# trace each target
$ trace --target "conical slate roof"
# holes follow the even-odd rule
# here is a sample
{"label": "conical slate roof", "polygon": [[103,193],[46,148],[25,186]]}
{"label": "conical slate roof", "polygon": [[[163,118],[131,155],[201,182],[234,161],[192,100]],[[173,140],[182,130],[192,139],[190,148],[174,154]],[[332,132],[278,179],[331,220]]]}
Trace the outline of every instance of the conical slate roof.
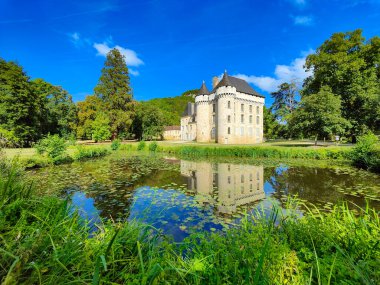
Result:
{"label": "conical slate roof", "polygon": [[231,86],[235,87],[237,91],[243,93],[256,96],[259,97],[265,98],[264,96],[260,94],[251,87],[245,80],[235,77],[229,76],[226,71],[225,72],[222,79],[215,87],[212,91],[213,94],[215,92],[217,88],[224,86]]}
{"label": "conical slate roof", "polygon": [[198,91],[198,95],[209,95],[210,93],[206,86],[204,80],[201,87]]}

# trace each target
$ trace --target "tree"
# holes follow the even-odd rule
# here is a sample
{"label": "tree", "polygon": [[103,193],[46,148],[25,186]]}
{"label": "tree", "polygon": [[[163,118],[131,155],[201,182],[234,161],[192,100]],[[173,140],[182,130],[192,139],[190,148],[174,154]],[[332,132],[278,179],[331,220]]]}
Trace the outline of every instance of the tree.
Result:
{"label": "tree", "polygon": [[264,105],[264,111],[263,109],[264,117],[264,137],[267,139],[273,139],[279,137],[279,133],[283,126],[277,121],[275,116],[272,112],[270,108],[266,108]]}
{"label": "tree", "polygon": [[286,123],[286,117],[293,112],[296,107],[297,103],[296,98],[296,85],[294,82],[290,83],[285,82],[278,86],[278,91],[271,93],[272,98],[275,98],[271,108],[275,115],[276,119]]}
{"label": "tree", "polygon": [[13,62],[7,62],[0,58],[0,128],[12,132],[13,134],[21,145],[29,145],[41,137],[40,128],[40,98],[31,87],[28,77],[21,66]]}
{"label": "tree", "polygon": [[40,97],[39,101],[41,104],[40,109],[42,110],[41,114],[41,132],[44,134],[58,134],[62,136],[67,136],[75,130],[77,123],[77,110],[71,96],[60,86],[55,86],[41,79],[36,79],[31,82],[34,90]]}
{"label": "tree", "polygon": [[96,117],[92,124],[92,138],[95,142],[104,141],[110,138],[111,137],[111,133],[109,128],[109,124],[110,122],[108,117],[105,113],[99,112],[98,112]]}
{"label": "tree", "polygon": [[120,53],[118,49],[112,49],[108,54],[98,83],[94,90],[96,96],[102,101],[102,111],[108,114],[110,122],[110,127],[112,134],[112,138],[116,138],[120,133],[125,132],[129,129],[133,121],[134,113],[134,105],[128,70],[125,61],[124,56]]}
{"label": "tree", "polygon": [[92,125],[97,116],[97,112],[101,110],[101,100],[97,97],[93,95],[88,95],[90,96],[86,96],[85,100],[77,103],[78,117],[78,124],[76,129],[78,138],[86,139],[90,139],[92,136]]}
{"label": "tree", "polygon": [[380,129],[380,54],[380,39],[375,37],[366,42],[361,30],[357,30],[350,32],[333,34],[331,38],[326,41],[317,49],[316,53],[308,56],[305,65],[308,70],[313,70],[313,75],[307,78],[304,83],[303,96],[307,96],[311,94],[317,94],[321,90],[323,86],[329,86],[334,95],[340,98],[342,106],[342,116],[351,122],[350,134],[352,135],[364,133],[368,129],[375,131]]}
{"label": "tree", "polygon": [[349,122],[341,116],[341,102],[340,98],[332,93],[330,88],[324,85],[318,93],[304,96],[301,100],[298,107],[289,118],[289,125],[292,130],[297,133],[301,133],[305,136],[313,136],[317,144],[317,137],[329,137],[335,134],[343,134],[346,128],[350,126]]}
{"label": "tree", "polygon": [[151,105],[142,103],[137,106],[137,110],[135,119],[133,125],[133,131],[136,136],[139,140],[143,139],[144,140],[151,140],[161,136],[163,131],[163,127],[164,123],[162,113],[159,108]]}

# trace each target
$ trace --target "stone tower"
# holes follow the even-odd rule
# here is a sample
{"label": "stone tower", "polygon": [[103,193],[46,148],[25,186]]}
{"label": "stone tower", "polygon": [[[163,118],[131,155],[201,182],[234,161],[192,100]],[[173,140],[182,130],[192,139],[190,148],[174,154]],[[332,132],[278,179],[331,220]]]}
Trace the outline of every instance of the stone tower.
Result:
{"label": "stone tower", "polygon": [[231,84],[228,76],[226,70],[222,79],[215,88],[216,93],[215,98],[217,103],[216,114],[217,119],[216,132],[216,142],[224,144],[228,144],[233,142],[234,124],[234,117],[233,119],[234,111],[234,99],[236,92],[236,88]]}
{"label": "stone tower", "polygon": [[196,117],[197,126],[196,139],[199,142],[210,142],[211,138],[211,131],[210,124],[211,126],[210,118],[210,114],[209,97],[210,93],[207,88],[204,81],[203,82],[201,88],[199,89],[198,94],[195,99]]}

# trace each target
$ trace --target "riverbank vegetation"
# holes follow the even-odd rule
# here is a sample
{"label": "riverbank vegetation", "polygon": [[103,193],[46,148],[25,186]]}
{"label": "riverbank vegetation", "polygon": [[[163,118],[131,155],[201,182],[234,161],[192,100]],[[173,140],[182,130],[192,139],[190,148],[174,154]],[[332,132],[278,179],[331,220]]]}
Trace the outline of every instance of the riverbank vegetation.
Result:
{"label": "riverbank vegetation", "polygon": [[137,222],[115,223],[111,221],[104,221],[92,229],[70,205],[70,201],[50,196],[36,195],[33,185],[24,182],[22,176],[23,172],[17,165],[1,159],[0,192],[0,280],[5,284],[55,283],[60,284],[74,283],[97,284],[112,283],[145,284],[159,284],[167,282],[174,284],[240,284],[244,283],[265,284],[333,284],[338,283],[361,284],[379,284],[380,250],[378,240],[380,225],[378,213],[372,209],[356,209],[356,214],[348,209],[346,205],[336,206],[330,213],[314,212],[301,217],[293,210],[298,207],[293,200],[286,214],[274,208],[269,217],[258,211],[255,216],[246,216],[241,223],[222,232],[208,233],[202,232],[192,234],[181,243],[173,243],[169,237],[162,235],[156,228]]}

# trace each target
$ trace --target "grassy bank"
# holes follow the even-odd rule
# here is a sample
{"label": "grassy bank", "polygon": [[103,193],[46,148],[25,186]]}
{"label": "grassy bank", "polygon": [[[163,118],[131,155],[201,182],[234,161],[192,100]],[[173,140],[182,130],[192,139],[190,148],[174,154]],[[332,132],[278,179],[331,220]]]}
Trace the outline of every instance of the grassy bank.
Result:
{"label": "grassy bank", "polygon": [[194,234],[179,244],[172,243],[169,237],[162,236],[155,228],[137,222],[125,223],[103,222],[96,232],[90,233],[87,225],[70,207],[68,202],[54,197],[36,195],[32,186],[23,182],[22,171],[3,161],[1,166],[0,185],[0,279],[3,284],[66,284],[70,283],[83,284],[276,284],[379,284],[380,252],[378,238],[380,231],[380,221],[377,211],[369,209],[361,209],[359,217],[344,206],[337,207],[329,214],[310,214],[300,218],[296,215],[283,216],[280,212],[273,211],[270,218],[265,218],[259,214],[255,217],[246,217],[240,226],[230,229],[223,233],[202,233]]}

